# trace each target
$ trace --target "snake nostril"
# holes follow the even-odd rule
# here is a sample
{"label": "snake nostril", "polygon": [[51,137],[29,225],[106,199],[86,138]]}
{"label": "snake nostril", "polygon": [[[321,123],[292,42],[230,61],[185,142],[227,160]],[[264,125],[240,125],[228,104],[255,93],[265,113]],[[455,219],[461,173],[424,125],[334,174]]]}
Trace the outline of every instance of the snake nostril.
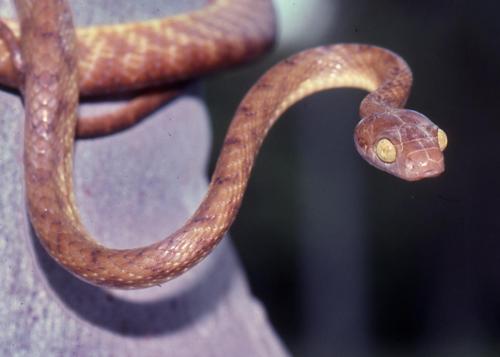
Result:
{"label": "snake nostril", "polygon": [[411,159],[406,162],[406,166],[407,170],[413,170],[415,166],[414,162]]}

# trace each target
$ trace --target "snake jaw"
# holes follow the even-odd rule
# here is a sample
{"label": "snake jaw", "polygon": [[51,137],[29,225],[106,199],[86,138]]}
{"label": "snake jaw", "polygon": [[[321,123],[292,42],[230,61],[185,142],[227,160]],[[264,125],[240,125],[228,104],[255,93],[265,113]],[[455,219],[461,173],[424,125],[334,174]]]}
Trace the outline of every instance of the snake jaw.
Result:
{"label": "snake jaw", "polygon": [[[415,181],[440,175],[444,170],[444,158],[442,152],[446,146],[446,135],[430,119],[415,111],[403,109],[393,109],[386,112],[373,114],[361,120],[356,127],[355,134],[355,142],[357,150],[366,161],[377,168],[407,181]],[[391,160],[387,159],[387,147],[395,149],[395,155],[389,155]]]}

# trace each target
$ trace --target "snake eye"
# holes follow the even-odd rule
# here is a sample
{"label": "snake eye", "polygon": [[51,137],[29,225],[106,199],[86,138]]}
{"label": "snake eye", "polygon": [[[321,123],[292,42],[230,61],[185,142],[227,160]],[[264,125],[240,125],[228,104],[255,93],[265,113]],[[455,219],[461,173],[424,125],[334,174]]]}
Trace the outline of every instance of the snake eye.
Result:
{"label": "snake eye", "polygon": [[439,147],[441,151],[444,151],[447,146],[448,142],[447,136],[445,132],[443,130],[439,129],[438,128],[437,135]]}
{"label": "snake eye", "polygon": [[383,138],[378,141],[376,145],[376,153],[379,159],[384,162],[387,163],[391,163],[395,161],[397,153],[396,152],[396,148],[389,139]]}

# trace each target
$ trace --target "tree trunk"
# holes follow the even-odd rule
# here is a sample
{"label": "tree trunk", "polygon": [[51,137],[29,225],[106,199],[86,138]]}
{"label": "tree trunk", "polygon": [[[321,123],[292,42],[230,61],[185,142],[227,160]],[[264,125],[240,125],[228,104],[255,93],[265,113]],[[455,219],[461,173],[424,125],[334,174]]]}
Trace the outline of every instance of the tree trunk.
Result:
{"label": "tree trunk", "polygon": [[[2,90],[0,94],[0,183],[0,255],[3,259],[0,269],[2,279],[0,283],[0,355],[129,356],[278,356],[287,354],[271,327],[261,305],[251,295],[240,265],[227,238],[205,261],[188,273],[162,286],[138,291],[117,291],[98,288],[80,281],[60,268],[39,245],[29,225],[24,198],[22,160],[23,126],[23,109],[19,94]],[[75,168],[75,190],[83,221],[90,232],[104,244],[121,248],[142,245],[161,239],[181,225],[197,206],[206,189],[206,164],[210,147],[210,127],[205,107],[196,94],[196,88],[191,88],[190,95],[175,100],[130,130],[103,138],[78,141],[76,145]],[[73,0],[72,4],[76,25],[138,20],[185,11],[200,5],[201,1],[150,1],[146,2],[98,0]],[[10,1],[0,0],[1,16],[14,16],[13,6]],[[114,103],[84,105],[83,111],[109,109]]]}

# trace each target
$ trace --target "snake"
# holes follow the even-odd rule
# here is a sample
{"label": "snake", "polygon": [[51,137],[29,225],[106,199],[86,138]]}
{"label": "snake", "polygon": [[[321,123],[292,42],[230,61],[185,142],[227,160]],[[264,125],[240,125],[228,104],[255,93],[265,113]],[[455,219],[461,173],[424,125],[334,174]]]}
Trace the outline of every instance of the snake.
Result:
{"label": "snake", "polygon": [[[360,120],[353,131],[356,150],[371,165],[404,180],[413,181],[437,176],[444,171],[444,150],[447,144],[446,133],[424,115],[404,107],[412,85],[412,74],[406,62],[392,51],[371,45],[342,43],[307,49],[279,62],[262,75],[241,101],[231,121],[205,195],[198,207],[183,225],[163,239],[150,245],[128,249],[116,249],[103,246],[89,234],[81,221],[75,200],[72,180],[73,150],[79,98],[87,79],[79,77],[81,69],[78,35],[72,20],[71,9],[65,0],[15,0],[20,26],[20,49],[23,66],[21,90],[25,109],[24,160],[26,200],[31,223],[38,238],[48,253],[64,268],[86,282],[102,287],[134,289],[159,285],[187,271],[210,253],[229,229],[239,210],[258,153],[269,130],[288,108],[305,97],[321,91],[338,88],[359,88],[369,92],[360,104]],[[205,20],[202,9],[197,13],[202,20],[206,37],[213,31],[213,42],[220,40],[219,34],[230,14],[225,11],[222,19]],[[238,8],[244,0],[220,1]],[[190,14],[178,21],[194,21]],[[109,91],[98,82],[94,88]],[[239,23],[239,19],[231,19],[231,24]],[[194,38],[203,31],[193,31]],[[262,5],[268,2],[251,0]],[[221,53],[231,56],[224,48]],[[240,51],[255,53],[248,49]]]}
{"label": "snake", "polygon": [[[102,25],[78,28],[76,44],[79,88],[81,97],[93,97],[147,89],[147,94],[143,93],[129,104],[113,113],[92,117],[79,117],[76,135],[81,138],[100,136],[126,129],[180,92],[177,83],[253,60],[269,50],[274,45],[276,34],[276,17],[271,0],[206,0],[206,4],[198,10],[151,20],[114,25]],[[0,41],[0,84],[17,89],[23,70],[18,47],[20,33],[19,24],[12,20],[1,19],[0,34],[4,41]]]}

